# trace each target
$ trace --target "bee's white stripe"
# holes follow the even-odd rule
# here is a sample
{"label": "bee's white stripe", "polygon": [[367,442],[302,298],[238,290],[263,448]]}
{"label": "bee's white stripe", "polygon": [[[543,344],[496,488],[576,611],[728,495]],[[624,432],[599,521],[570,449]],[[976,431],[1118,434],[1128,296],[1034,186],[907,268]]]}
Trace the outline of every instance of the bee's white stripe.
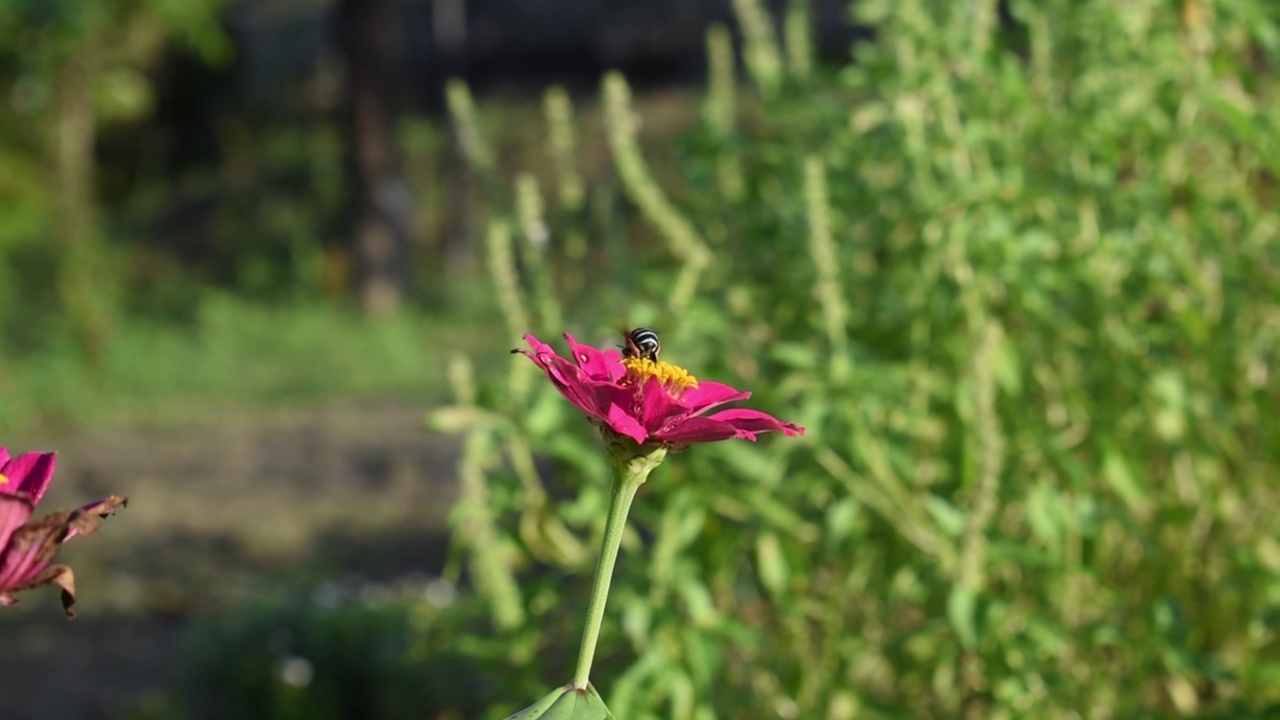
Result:
{"label": "bee's white stripe", "polygon": [[627,341],[640,356],[656,361],[660,347],[660,342],[657,334],[651,329],[642,327],[631,330],[627,335]]}

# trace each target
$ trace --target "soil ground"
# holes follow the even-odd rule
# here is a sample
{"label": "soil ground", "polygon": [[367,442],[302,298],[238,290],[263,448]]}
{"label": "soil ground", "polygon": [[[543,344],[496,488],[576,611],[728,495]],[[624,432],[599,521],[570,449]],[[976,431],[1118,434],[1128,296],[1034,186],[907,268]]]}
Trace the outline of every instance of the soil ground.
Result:
{"label": "soil ground", "polygon": [[440,571],[447,546],[447,515],[455,499],[456,441],[425,430],[423,408],[380,405],[344,405],[266,416],[222,415],[179,427],[84,432],[34,439],[10,449],[57,449],[58,473],[41,509],[70,508],[109,494],[129,495],[129,507],[107,521],[97,535],[68,542],[58,558],[76,571],[78,618],[65,620],[55,588],[22,593],[18,607],[0,609],[0,684],[0,720],[94,720],[118,717],[160,695],[170,675],[176,640],[192,619],[245,597],[270,582],[303,574],[341,576],[357,573],[374,581]]}

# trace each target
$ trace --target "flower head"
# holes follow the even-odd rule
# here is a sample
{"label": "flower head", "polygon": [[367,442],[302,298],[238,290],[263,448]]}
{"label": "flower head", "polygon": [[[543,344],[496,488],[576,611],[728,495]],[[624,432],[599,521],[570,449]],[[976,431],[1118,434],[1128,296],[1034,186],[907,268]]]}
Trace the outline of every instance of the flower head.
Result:
{"label": "flower head", "polygon": [[59,511],[32,521],[35,508],[53,478],[55,460],[54,453],[26,453],[11,459],[7,448],[0,447],[0,605],[12,605],[16,603],[13,593],[55,583],[62,588],[62,602],[68,617],[74,617],[73,606],[75,602],[74,574],[67,565],[50,565],[62,543],[77,535],[89,535],[100,525],[100,518],[112,514],[115,508],[128,502],[125,498],[113,496],[71,511]]}
{"label": "flower head", "polygon": [[726,404],[747,399],[751,395],[718,382],[699,381],[685,369],[666,362],[633,357],[623,358],[617,350],[602,350],[578,343],[571,335],[566,334],[573,360],[562,357],[549,345],[528,334],[524,337],[532,350],[515,350],[534,361],[568,400],[604,427],[641,445],[654,444],[679,449],[694,443],[740,438],[754,441],[763,432],[780,431],[787,435],[803,434],[803,428],[759,411],[742,408],[708,412]]}

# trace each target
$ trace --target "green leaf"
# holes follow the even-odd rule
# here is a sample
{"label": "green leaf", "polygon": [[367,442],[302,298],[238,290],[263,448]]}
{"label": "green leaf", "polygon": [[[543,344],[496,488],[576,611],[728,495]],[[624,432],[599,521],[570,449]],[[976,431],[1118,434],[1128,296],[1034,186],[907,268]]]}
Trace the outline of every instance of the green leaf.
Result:
{"label": "green leaf", "polygon": [[990,361],[994,377],[1000,389],[1012,397],[1020,396],[1022,390],[1021,375],[1021,361],[1018,346],[1006,336],[997,345]]}
{"label": "green leaf", "polygon": [[429,412],[426,417],[427,426],[440,432],[455,434],[464,432],[492,420],[492,416],[484,411],[476,408],[463,406],[446,406]]}
{"label": "green leaf", "polygon": [[770,532],[766,532],[757,539],[756,552],[759,576],[762,583],[767,590],[776,597],[782,595],[788,584],[790,572],[788,563],[776,534]]}
{"label": "green leaf", "polygon": [[944,499],[934,494],[929,494],[925,501],[925,509],[935,521],[940,529],[950,537],[958,537],[963,530],[966,520],[966,513]]}
{"label": "green leaf", "polygon": [[712,596],[706,586],[693,577],[686,577],[677,583],[677,590],[684,601],[689,617],[695,625],[702,627],[709,626],[717,620],[718,616]]}
{"label": "green leaf", "polygon": [[860,505],[856,499],[851,497],[846,497],[832,503],[826,510],[826,523],[828,539],[832,544],[845,540],[853,534],[857,526]]}
{"label": "green leaf", "polygon": [[507,720],[615,720],[615,716],[610,712],[593,686],[589,685],[585,690],[579,690],[567,685],[554,690],[532,705],[517,713],[508,717]]}
{"label": "green leaf", "polygon": [[1066,504],[1061,494],[1053,487],[1046,485],[1034,485],[1028,493],[1025,506],[1029,525],[1034,535],[1055,548],[1060,540],[1064,525],[1063,508]]}
{"label": "green leaf", "polygon": [[632,601],[624,607],[622,618],[622,628],[624,633],[631,641],[634,646],[643,649],[647,644],[653,624],[653,605],[640,601]]}
{"label": "green leaf", "polygon": [[817,367],[818,357],[813,347],[798,343],[782,341],[774,344],[769,351],[770,358],[781,364],[795,369],[810,370]]}
{"label": "green leaf", "polygon": [[559,433],[550,440],[549,447],[551,454],[556,458],[572,465],[581,471],[583,477],[594,478],[607,477],[608,466],[603,454],[599,448],[598,439],[590,442],[579,436],[567,433]]}
{"label": "green leaf", "polygon": [[557,429],[565,423],[567,404],[558,393],[543,392],[539,394],[525,415],[525,422],[531,434],[539,438],[553,435]]}
{"label": "green leaf", "polygon": [[973,649],[977,644],[976,614],[978,595],[974,590],[957,586],[953,588],[948,599],[947,610],[948,616],[964,648]]}
{"label": "green leaf", "polygon": [[1184,409],[1187,404],[1187,389],[1181,377],[1172,371],[1164,371],[1155,374],[1150,380],[1150,391],[1158,405],[1152,415],[1154,429],[1161,438],[1169,442],[1175,442],[1181,439],[1186,431],[1186,422]]}
{"label": "green leaf", "polygon": [[559,699],[565,695],[569,688],[565,686],[556,689],[533,704],[521,711],[508,717],[507,720],[533,720],[537,718],[544,717],[548,711]]}
{"label": "green leaf", "polygon": [[1128,508],[1132,512],[1141,517],[1146,516],[1150,508],[1147,492],[1142,483],[1124,457],[1112,447],[1104,451],[1102,466],[1102,474],[1107,482]]}
{"label": "green leaf", "polygon": [[715,449],[730,467],[735,477],[741,480],[756,483],[763,483],[769,478],[771,462],[776,453],[772,453],[758,446],[745,443],[725,444]]}

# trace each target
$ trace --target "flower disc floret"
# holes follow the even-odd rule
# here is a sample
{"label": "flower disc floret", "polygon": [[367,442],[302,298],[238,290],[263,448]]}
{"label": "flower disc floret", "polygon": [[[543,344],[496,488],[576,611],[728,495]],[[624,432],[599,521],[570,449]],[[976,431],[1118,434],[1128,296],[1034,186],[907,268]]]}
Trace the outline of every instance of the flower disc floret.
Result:
{"label": "flower disc floret", "polygon": [[646,358],[628,357],[621,360],[626,372],[621,381],[624,385],[641,389],[650,378],[656,378],[661,386],[674,398],[680,398],[686,390],[698,387],[698,380],[684,368],[662,361],[654,361]]}

